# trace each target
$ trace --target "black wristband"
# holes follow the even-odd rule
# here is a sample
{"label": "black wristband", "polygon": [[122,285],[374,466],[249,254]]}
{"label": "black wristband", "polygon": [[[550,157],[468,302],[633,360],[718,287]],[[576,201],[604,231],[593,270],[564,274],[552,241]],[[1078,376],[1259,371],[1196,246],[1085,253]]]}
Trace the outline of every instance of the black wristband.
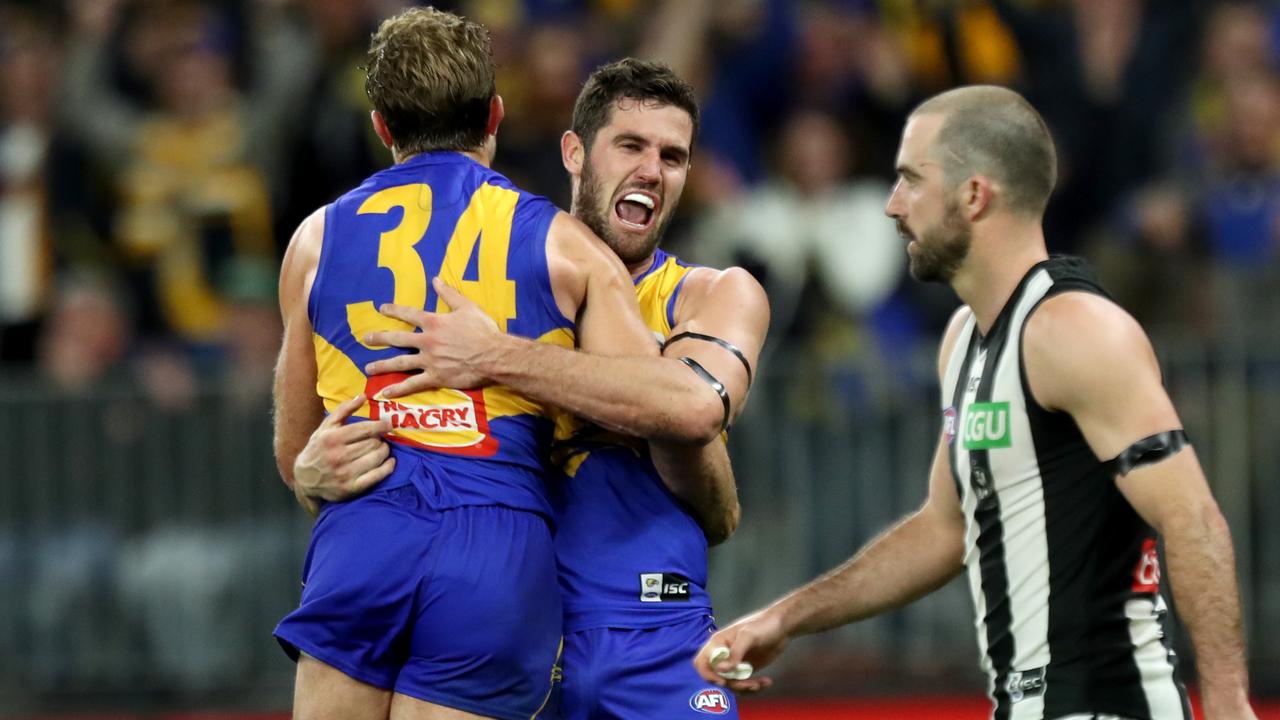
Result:
{"label": "black wristband", "polygon": [[724,385],[695,360],[686,356],[678,359],[692,369],[697,375],[714,389],[720,397],[724,410],[721,431],[726,431],[729,425],[731,410],[730,399]]}
{"label": "black wristband", "polygon": [[731,343],[720,338],[695,332],[683,332],[666,339],[664,347],[682,339],[690,339],[713,343],[727,350],[736,356],[742,362],[747,374],[747,384],[750,388],[753,375],[750,364],[742,351]]}

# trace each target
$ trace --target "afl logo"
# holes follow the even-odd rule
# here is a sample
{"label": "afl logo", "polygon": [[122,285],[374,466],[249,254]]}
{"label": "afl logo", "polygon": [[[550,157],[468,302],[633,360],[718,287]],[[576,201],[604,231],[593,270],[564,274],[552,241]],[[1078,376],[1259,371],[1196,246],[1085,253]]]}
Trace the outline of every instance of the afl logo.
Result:
{"label": "afl logo", "polygon": [[722,690],[715,688],[710,688],[698,692],[690,698],[690,707],[700,713],[712,715],[723,715],[730,712],[729,696]]}
{"label": "afl logo", "polygon": [[957,413],[954,406],[950,406],[945,409],[943,413],[943,420],[945,437],[948,445],[953,444],[956,434],[956,425]]}

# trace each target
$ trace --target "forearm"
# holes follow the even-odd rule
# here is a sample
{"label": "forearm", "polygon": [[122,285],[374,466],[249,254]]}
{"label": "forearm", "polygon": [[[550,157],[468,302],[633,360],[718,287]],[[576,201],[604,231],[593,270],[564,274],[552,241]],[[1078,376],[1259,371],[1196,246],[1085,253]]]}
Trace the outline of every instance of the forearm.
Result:
{"label": "forearm", "polygon": [[1164,535],[1165,553],[1175,605],[1194,646],[1199,680],[1206,703],[1217,702],[1233,703],[1246,701],[1248,686],[1239,594],[1235,570],[1235,559],[1228,526],[1215,504],[1187,510],[1185,515],[1164,523],[1168,531]]}
{"label": "forearm", "polygon": [[769,608],[769,612],[777,613],[788,636],[811,634],[862,620],[905,605],[945,585],[962,570],[962,536],[948,523],[942,523],[925,509],[915,513],[867,544],[853,557],[840,566],[780,600]]}
{"label": "forearm", "polygon": [[496,338],[494,351],[484,355],[477,370],[493,382],[505,385],[537,401],[556,405],[572,413],[618,431],[639,437],[690,443],[707,443],[721,431],[723,406],[716,392],[680,361],[668,358],[609,357],[576,351],[506,335]]}
{"label": "forearm", "polygon": [[667,488],[688,505],[705,534],[709,545],[714,546],[726,541],[736,530],[740,517],[740,510],[732,468],[725,444],[719,438],[708,443],[696,445],[655,441],[649,443],[651,458]]}

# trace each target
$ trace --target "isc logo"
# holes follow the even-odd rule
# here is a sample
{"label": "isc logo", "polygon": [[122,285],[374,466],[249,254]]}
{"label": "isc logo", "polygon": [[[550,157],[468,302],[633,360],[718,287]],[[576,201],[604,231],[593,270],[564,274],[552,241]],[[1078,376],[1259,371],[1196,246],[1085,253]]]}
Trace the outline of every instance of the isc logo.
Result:
{"label": "isc logo", "polygon": [[641,591],[640,596],[640,602],[647,602],[689,601],[691,596],[690,587],[690,581],[684,576],[674,573],[641,573],[640,578]]}
{"label": "isc logo", "polygon": [[700,713],[714,715],[726,715],[730,710],[729,700],[728,696],[724,691],[717,688],[709,688],[695,693],[690,699],[690,707]]}

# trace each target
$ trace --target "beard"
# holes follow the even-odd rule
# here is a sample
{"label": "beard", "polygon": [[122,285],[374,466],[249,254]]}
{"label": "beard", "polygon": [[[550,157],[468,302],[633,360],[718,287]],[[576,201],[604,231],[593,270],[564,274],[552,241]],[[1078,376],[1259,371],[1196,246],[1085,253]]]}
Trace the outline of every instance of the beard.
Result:
{"label": "beard", "polygon": [[629,266],[643,261],[651,256],[663,237],[676,208],[674,201],[668,207],[665,196],[662,209],[663,216],[655,219],[648,232],[641,235],[617,233],[609,224],[609,213],[614,212],[613,206],[603,201],[604,192],[600,181],[589,162],[584,164],[580,180],[579,191],[574,203],[574,215],[606,243],[623,262]]}
{"label": "beard", "polygon": [[901,220],[897,220],[898,232],[905,237],[915,239],[915,253],[909,252],[909,273],[918,281],[947,283],[951,281],[969,252],[972,242],[972,227],[961,215],[957,204],[949,203],[944,209],[944,216],[941,224],[926,230],[917,239]]}

